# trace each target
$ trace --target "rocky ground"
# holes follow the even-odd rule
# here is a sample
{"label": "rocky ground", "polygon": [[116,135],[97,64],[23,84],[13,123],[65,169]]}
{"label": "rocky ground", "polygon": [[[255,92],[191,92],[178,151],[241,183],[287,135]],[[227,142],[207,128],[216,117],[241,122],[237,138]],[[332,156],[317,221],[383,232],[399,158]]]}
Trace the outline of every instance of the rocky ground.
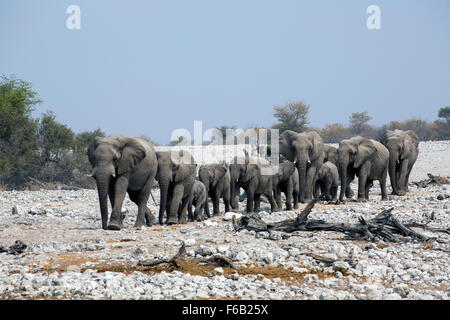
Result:
{"label": "rocky ground", "polygon": [[[391,196],[389,201],[380,201],[380,186],[376,182],[371,192],[371,201],[366,203],[349,202],[339,205],[320,203],[315,206],[309,218],[338,223],[357,223],[359,215],[369,219],[386,208],[394,207],[393,215],[403,223],[416,222],[441,231],[431,231],[418,227],[413,230],[435,239],[424,243],[405,237],[403,242],[368,242],[362,239],[351,239],[339,232],[295,232],[290,234],[277,232],[234,231],[230,213],[201,222],[191,222],[185,225],[133,228],[137,207],[127,199],[123,207],[127,212],[122,231],[106,231],[101,229],[96,190],[60,191],[22,191],[0,192],[0,244],[5,252],[0,253],[0,299],[433,299],[449,300],[450,235],[444,231],[449,228],[450,196],[449,184],[433,185],[423,188],[411,184],[409,194],[404,197]],[[427,180],[427,173],[450,177],[450,141],[421,143],[420,154],[409,181]],[[172,258],[184,242],[186,246],[186,258],[176,265],[143,266],[145,261]],[[261,212],[260,216],[267,221],[277,221],[295,217],[298,213],[284,211],[275,213]],[[221,256],[231,260],[236,267],[205,265],[199,261],[213,256]],[[28,246],[23,252],[9,250],[17,239]],[[156,214],[157,208],[150,199],[149,206]],[[156,201],[160,198],[154,189]]]}

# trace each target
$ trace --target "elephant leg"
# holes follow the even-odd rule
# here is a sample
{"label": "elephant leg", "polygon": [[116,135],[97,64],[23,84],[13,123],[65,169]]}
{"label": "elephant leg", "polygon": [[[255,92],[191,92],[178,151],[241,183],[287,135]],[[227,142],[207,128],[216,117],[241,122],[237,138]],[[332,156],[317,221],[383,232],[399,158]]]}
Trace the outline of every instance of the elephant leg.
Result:
{"label": "elephant leg", "polygon": [[180,210],[181,212],[179,216],[179,223],[184,224],[188,223],[187,222],[187,216],[186,218],[187,209],[189,202],[189,198],[187,197],[183,199],[182,200]]}
{"label": "elephant leg", "polygon": [[330,201],[331,199],[331,183],[330,181],[326,181],[324,187],[325,191],[324,189],[325,196],[327,201]]}
{"label": "elephant leg", "polygon": [[259,194],[254,196],[254,212],[258,212],[260,211],[260,207],[261,197],[260,199],[261,194],[260,196]]}
{"label": "elephant leg", "polygon": [[276,202],[273,196],[272,192],[267,192],[269,193],[265,193],[265,195],[269,201],[271,207],[271,211],[274,212],[276,212],[280,210],[278,207]]}
{"label": "elephant leg", "polygon": [[369,200],[369,194],[370,190],[373,185],[373,180],[366,179],[368,180],[366,180],[365,193],[365,199],[368,200]]}
{"label": "elephant leg", "polygon": [[247,200],[247,213],[251,213],[254,212],[254,193],[252,191],[246,190]]}
{"label": "elephant leg", "polygon": [[215,190],[213,200],[213,216],[216,216],[220,214],[220,209],[219,204],[220,200],[220,196],[217,190]]}
{"label": "elephant leg", "polygon": [[383,173],[379,180],[381,192],[382,198],[382,200],[388,200],[386,188],[387,174],[387,168]]}
{"label": "elephant leg", "polygon": [[227,193],[223,196],[223,200],[225,207],[225,212],[229,212],[231,211],[230,202],[230,198],[228,193]]}
{"label": "elephant leg", "polygon": [[[357,201],[362,202],[367,200],[365,196],[366,192],[367,175],[365,172],[361,172],[360,172],[358,180],[358,197]],[[362,168],[361,168],[361,171],[364,169]]]}
{"label": "elephant leg", "polygon": [[178,212],[182,199],[184,192],[184,188],[183,184],[179,183],[174,186],[173,189],[171,197],[170,206],[168,213],[168,215],[167,224],[171,225],[172,224],[177,224],[179,219],[178,218]]}
{"label": "elephant leg", "polygon": [[298,190],[297,192],[294,188],[293,195],[294,209],[298,209]]}
{"label": "elephant leg", "polygon": [[121,211],[122,206],[127,192],[128,184],[128,179],[124,176],[120,176],[122,177],[117,178],[116,182],[114,186],[114,204],[108,226],[108,229],[113,230],[120,230],[122,226]]}
{"label": "elephant leg", "polygon": [[[138,207],[138,217],[136,218],[135,227],[139,228],[140,227],[144,224],[144,217],[140,217],[141,221],[137,220],[139,219],[139,207],[140,205],[144,206],[144,211],[145,223],[148,226],[152,226],[155,220],[155,218],[153,215],[152,211],[147,207],[145,199],[139,197],[141,197],[141,196],[139,191],[129,191],[128,193],[131,201],[135,203]],[[148,201],[148,196],[147,199]]]}
{"label": "elephant leg", "polygon": [[[193,213],[192,208],[192,204],[193,206],[192,200],[189,200],[188,205],[188,220],[190,221],[194,221],[195,219],[195,213]],[[181,215],[181,212],[180,213]]]}
{"label": "elephant leg", "polygon": [[[292,198],[293,192],[293,184],[292,179],[289,179],[286,190],[286,210],[290,211],[291,209],[292,211],[292,206],[293,196]],[[277,200],[277,205],[279,210],[282,210],[281,199],[281,195],[279,203]]]}
{"label": "elephant leg", "polygon": [[194,217],[194,221],[201,221],[203,220],[203,216],[202,212],[203,204],[199,203],[195,205]]}
{"label": "elephant leg", "polygon": [[408,164],[408,159],[405,159],[401,162],[400,167],[399,174],[398,195],[402,196],[406,194],[406,180]]}
{"label": "elephant leg", "polygon": [[337,186],[333,186],[331,189],[331,195],[332,201],[337,201],[338,197],[338,188]]}
{"label": "elephant leg", "polygon": [[207,218],[210,218],[211,217],[209,209],[209,194],[207,194],[206,197],[204,208],[205,213]]}

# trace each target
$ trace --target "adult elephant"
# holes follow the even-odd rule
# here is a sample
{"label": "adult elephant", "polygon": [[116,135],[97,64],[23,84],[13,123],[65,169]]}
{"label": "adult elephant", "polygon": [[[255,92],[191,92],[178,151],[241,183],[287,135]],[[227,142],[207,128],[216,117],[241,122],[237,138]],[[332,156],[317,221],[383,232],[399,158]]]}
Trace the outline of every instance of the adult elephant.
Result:
{"label": "adult elephant", "polygon": [[164,214],[167,210],[167,224],[187,223],[186,213],[189,203],[190,193],[195,181],[197,166],[193,157],[188,151],[168,151],[166,152],[156,152],[158,166],[157,179],[160,189],[160,200],[159,221],[162,225]]}
{"label": "adult elephant", "polygon": [[409,176],[413,166],[418,156],[419,150],[419,139],[416,133],[411,130],[405,131],[396,129],[395,131],[387,130],[380,141],[386,146],[389,151],[389,173],[392,189],[392,195],[405,195],[408,190],[408,186]]}
{"label": "adult elephant", "polygon": [[273,192],[273,184],[272,180],[274,172],[274,169],[267,160],[257,157],[252,157],[248,156],[242,157],[235,156],[229,166],[230,174],[230,182],[231,206],[234,211],[238,210],[238,201],[239,191],[241,187],[245,190],[247,198],[247,213],[254,212],[258,206],[260,195],[264,194],[269,201],[273,212],[278,211],[278,208],[274,199]]}
{"label": "adult elephant", "polygon": [[[150,209],[146,206],[157,171],[157,161],[155,151],[150,142],[134,137],[126,137],[119,135],[112,135],[104,138],[97,137],[90,145],[87,154],[90,162],[93,168],[92,175],[96,181],[98,192],[103,229],[120,230],[122,226],[122,220],[120,216],[122,205],[127,192],[131,200],[138,205],[138,213],[135,224],[136,228],[144,225],[144,216],[149,227],[155,221]],[[108,225],[108,208],[107,199],[109,195],[112,208],[110,220]]]}
{"label": "adult elephant", "polygon": [[316,173],[320,168],[323,163],[324,157],[324,146],[323,141],[319,134],[315,131],[300,133],[288,130],[285,130],[280,136],[280,143],[279,148],[282,155],[290,161],[294,162],[298,171],[299,181],[299,202],[305,203],[312,199],[314,181]]}
{"label": "adult elephant", "polygon": [[213,204],[213,215],[219,215],[219,201],[221,197],[224,201],[225,207],[225,212],[230,212],[230,174],[227,166],[223,164],[210,164],[208,165],[202,165],[199,169],[199,174],[198,172],[199,180],[205,185],[207,193],[205,208],[205,212],[208,218],[210,217],[209,207],[208,202],[208,198],[211,197]]}
{"label": "adult elephant", "polygon": [[342,140],[339,146],[338,151],[340,183],[341,187],[339,200],[343,202],[345,190],[348,189],[355,176],[358,176],[358,201],[365,201],[369,199],[369,190],[372,185],[374,180],[379,180],[381,189],[382,200],[387,200],[386,189],[386,181],[389,158],[389,151],[384,145],[377,141],[358,136],[348,139]]}

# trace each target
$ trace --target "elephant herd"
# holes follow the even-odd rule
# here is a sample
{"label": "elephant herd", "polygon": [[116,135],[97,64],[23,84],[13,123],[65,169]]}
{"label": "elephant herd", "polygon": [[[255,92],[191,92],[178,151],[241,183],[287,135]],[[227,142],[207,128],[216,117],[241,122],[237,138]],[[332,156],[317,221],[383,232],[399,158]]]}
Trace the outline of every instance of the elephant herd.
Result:
{"label": "elephant herd", "polygon": [[[358,176],[358,186],[357,201],[369,201],[369,191],[376,179],[380,182],[382,200],[387,200],[386,181],[389,172],[393,195],[405,195],[408,190],[408,181],[410,173],[418,155],[418,137],[413,131],[387,130],[379,141],[358,136],[341,141],[338,148],[326,145],[316,131],[300,133],[287,130],[280,135],[279,148],[282,161],[276,168],[265,158],[248,156],[236,157],[228,164],[221,163],[204,165],[198,167],[192,155],[188,151],[170,152],[156,152],[149,142],[139,138],[114,135],[102,138],[98,137],[90,144],[87,154],[93,168],[91,176],[96,180],[103,229],[118,230],[122,228],[121,208],[126,195],[139,207],[135,227],[150,226],[154,223],[154,217],[147,204],[155,179],[159,183],[160,193],[159,224],[176,224],[194,220],[199,221],[211,216],[208,201],[212,201],[213,215],[219,215],[219,203],[221,198],[225,206],[225,212],[238,211],[239,207],[238,202],[240,188],[244,189],[247,200],[246,207],[248,213],[259,211],[262,194],[269,200],[272,211],[282,211],[281,192],[285,194],[287,210],[298,209],[298,202],[305,203],[316,197],[337,201],[340,186],[339,201],[355,196],[349,184]],[[111,215],[108,222],[108,196],[112,209]]]}

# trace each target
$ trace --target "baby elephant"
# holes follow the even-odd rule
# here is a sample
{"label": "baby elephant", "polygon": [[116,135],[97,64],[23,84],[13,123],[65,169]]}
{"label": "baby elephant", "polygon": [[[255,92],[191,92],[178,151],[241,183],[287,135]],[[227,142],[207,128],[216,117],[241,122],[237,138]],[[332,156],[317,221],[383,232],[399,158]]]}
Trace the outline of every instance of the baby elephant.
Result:
{"label": "baby elephant", "polygon": [[[337,197],[339,182],[339,177],[338,170],[335,164],[329,161],[327,161],[322,165],[317,174],[316,179],[316,195],[318,196],[325,195],[327,201],[337,201]],[[317,194],[320,190],[321,194]]]}
{"label": "baby elephant", "polygon": [[279,169],[277,174],[273,178],[273,189],[275,197],[276,202],[280,209],[282,208],[281,197],[281,192],[285,193],[286,199],[286,210],[292,210],[292,201],[294,205],[293,208],[298,210],[298,202],[299,188],[298,173],[297,169],[294,164],[290,161],[287,160],[279,165]]}
{"label": "baby elephant", "polygon": [[[202,221],[204,218],[204,213],[206,201],[207,194],[205,185],[200,181],[196,180],[193,185],[189,201],[188,209],[189,219],[192,221]],[[192,214],[192,204],[195,208],[194,214]]]}

